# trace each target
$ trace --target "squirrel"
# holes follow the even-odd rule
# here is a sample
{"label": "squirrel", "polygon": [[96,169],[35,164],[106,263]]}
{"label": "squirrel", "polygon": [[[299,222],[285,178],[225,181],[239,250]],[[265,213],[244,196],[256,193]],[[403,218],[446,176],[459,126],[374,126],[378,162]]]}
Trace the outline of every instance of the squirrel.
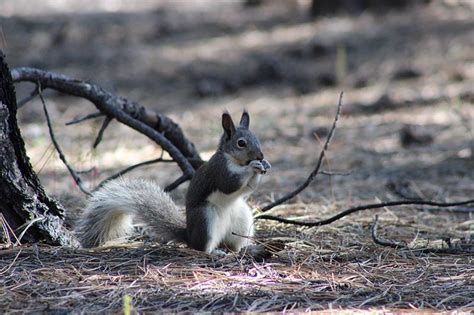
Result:
{"label": "squirrel", "polygon": [[222,126],[224,131],[215,154],[196,171],[190,182],[185,199],[185,213],[179,209],[168,194],[156,184],[150,181],[140,179],[128,180],[122,178],[108,182],[91,196],[79,220],[76,231],[82,246],[88,248],[102,245],[108,241],[126,236],[133,230],[133,221],[139,221],[149,227],[157,241],[166,242],[173,240],[186,242],[191,248],[209,253],[219,253],[218,247],[223,246],[237,252],[250,243],[249,239],[254,233],[252,212],[245,199],[257,188],[262,176],[272,166],[264,158],[258,138],[249,130],[250,118],[248,112],[244,111],[237,128],[228,112],[222,114]]}

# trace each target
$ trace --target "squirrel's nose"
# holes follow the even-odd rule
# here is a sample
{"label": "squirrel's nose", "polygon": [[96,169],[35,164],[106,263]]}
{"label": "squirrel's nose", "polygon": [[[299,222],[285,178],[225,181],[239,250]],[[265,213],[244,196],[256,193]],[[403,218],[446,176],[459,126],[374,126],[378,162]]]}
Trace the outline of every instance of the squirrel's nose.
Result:
{"label": "squirrel's nose", "polygon": [[264,158],[264,156],[262,152],[260,152],[262,151],[258,152],[256,157],[258,161],[259,160],[263,160]]}

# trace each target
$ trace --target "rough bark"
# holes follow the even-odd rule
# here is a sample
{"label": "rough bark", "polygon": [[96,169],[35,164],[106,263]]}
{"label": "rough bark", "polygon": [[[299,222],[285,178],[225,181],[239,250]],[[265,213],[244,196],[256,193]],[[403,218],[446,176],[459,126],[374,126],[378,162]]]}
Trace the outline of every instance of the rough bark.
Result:
{"label": "rough bark", "polygon": [[2,52],[0,50],[0,209],[4,217],[17,236],[24,232],[22,242],[34,242],[43,241],[50,244],[76,246],[78,242],[71,233],[62,226],[64,210],[58,202],[47,196],[27,157],[24,144],[16,121],[17,108],[15,92],[11,75]]}

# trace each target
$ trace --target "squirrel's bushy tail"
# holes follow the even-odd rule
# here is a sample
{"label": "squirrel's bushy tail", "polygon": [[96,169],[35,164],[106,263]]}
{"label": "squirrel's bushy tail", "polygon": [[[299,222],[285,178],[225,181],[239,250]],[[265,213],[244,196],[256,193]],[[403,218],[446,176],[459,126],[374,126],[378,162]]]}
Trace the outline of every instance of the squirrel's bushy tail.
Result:
{"label": "squirrel's bushy tail", "polygon": [[108,241],[125,236],[131,232],[133,228],[132,221],[145,223],[152,231],[157,240],[163,242],[174,240],[180,240],[184,241],[186,233],[185,215],[178,208],[168,195],[158,186],[152,182],[140,179],[128,180],[122,178],[107,183],[92,195],[78,223],[76,232],[83,247],[93,247],[101,245]]}

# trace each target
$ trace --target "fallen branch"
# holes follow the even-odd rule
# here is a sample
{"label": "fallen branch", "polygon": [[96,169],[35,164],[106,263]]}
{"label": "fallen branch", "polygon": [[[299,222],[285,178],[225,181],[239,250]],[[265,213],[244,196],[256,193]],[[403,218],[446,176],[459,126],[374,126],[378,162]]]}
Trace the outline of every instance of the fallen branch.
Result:
{"label": "fallen branch", "polygon": [[262,212],[268,211],[276,206],[281,204],[293,198],[297,195],[302,191],[307,188],[320,172],[321,165],[325,157],[325,153],[328,148],[333,137],[340,114],[342,106],[342,102],[343,92],[341,92],[340,95],[335,117],[332,125],[328,135],[318,159],[315,167],[306,180],[298,187],[293,191],[287,194],[273,202],[261,208]]}
{"label": "fallen branch", "polygon": [[43,89],[50,88],[61,92],[67,94],[84,98],[90,101],[98,108],[100,112],[108,116],[112,117],[149,137],[167,151],[180,167],[184,174],[192,176],[194,172],[203,162],[193,144],[185,138],[179,126],[166,116],[154,113],[146,109],[137,103],[129,101],[123,97],[119,97],[109,92],[94,84],[79,80],[76,80],[63,75],[32,68],[14,68],[11,72],[14,82],[22,82],[27,81],[35,83],[40,83]]}
{"label": "fallen branch", "polygon": [[[423,200],[413,200],[395,201],[372,204],[363,205],[346,209],[335,215],[326,219],[318,221],[307,222],[289,219],[285,219],[277,216],[262,214],[255,217],[256,220],[266,220],[275,221],[286,224],[290,224],[298,226],[314,227],[319,226],[327,225],[332,223],[344,217],[356,212],[372,209],[376,209],[393,206],[410,205],[426,205],[440,207],[451,207],[472,204],[474,203],[474,198],[469,200],[461,201],[459,202],[445,203]],[[474,209],[472,212],[474,213]]]}

